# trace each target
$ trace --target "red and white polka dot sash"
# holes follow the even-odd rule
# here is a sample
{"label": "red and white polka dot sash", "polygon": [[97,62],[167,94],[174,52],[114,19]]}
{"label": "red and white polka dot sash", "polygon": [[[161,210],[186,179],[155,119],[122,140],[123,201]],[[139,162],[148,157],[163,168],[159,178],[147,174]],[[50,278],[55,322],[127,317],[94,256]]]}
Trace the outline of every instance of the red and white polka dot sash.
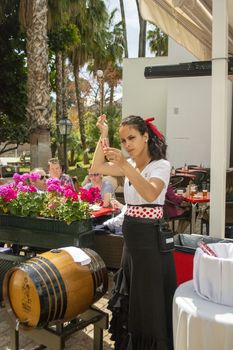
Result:
{"label": "red and white polka dot sash", "polygon": [[125,215],[138,218],[156,219],[160,219],[163,218],[163,208],[162,206],[150,207],[146,207],[138,205],[129,205],[131,206],[127,206],[127,211],[126,209]]}

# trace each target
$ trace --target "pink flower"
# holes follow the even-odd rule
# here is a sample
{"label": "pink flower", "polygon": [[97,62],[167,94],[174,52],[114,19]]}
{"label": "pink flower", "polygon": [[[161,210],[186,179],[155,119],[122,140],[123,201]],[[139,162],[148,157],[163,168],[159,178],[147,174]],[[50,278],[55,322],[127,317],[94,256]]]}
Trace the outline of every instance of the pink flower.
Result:
{"label": "pink flower", "polygon": [[78,201],[78,194],[77,192],[73,190],[73,188],[70,184],[66,184],[64,187],[63,194],[66,198],[70,198],[74,201]]}
{"label": "pink flower", "polygon": [[17,197],[17,191],[13,188],[12,184],[8,184],[6,185],[0,186],[0,197],[1,195],[4,202],[8,202]]}
{"label": "pink flower", "polygon": [[31,174],[30,172],[30,179],[33,181],[37,181],[35,180],[40,179],[41,176],[40,173],[36,172],[32,172]]}
{"label": "pink flower", "polygon": [[80,196],[81,200],[88,201],[86,202],[93,203],[101,199],[101,195],[100,190],[98,187],[92,187],[89,189],[80,188]]}
{"label": "pink flower", "polygon": [[21,181],[21,175],[17,173],[14,173],[13,178],[13,179],[15,183],[16,184]]}
{"label": "pink flower", "polygon": [[29,173],[25,173],[21,175],[21,181],[25,182],[30,179],[30,174]]}
{"label": "pink flower", "polygon": [[52,192],[63,193],[63,189],[60,184],[60,180],[56,178],[49,178],[47,181],[47,190],[48,192]]}
{"label": "pink flower", "polygon": [[35,186],[31,185],[21,185],[19,186],[18,187],[18,192],[37,192],[37,190]]}

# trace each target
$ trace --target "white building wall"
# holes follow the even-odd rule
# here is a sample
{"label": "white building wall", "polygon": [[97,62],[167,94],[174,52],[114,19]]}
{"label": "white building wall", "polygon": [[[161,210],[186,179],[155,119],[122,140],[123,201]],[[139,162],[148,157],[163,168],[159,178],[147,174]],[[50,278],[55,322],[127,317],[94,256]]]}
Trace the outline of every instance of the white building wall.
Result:
{"label": "white building wall", "polygon": [[[156,124],[163,134],[165,134],[168,146],[168,158],[175,167],[183,166],[185,163],[210,166],[210,148],[211,126],[211,76],[155,79],[145,79],[144,74],[144,67],[149,66],[175,64],[183,62],[190,62],[198,60],[186,50],[172,40],[169,40],[169,57],[124,59],[123,66],[123,91],[122,112],[123,118],[131,114],[140,115],[145,118],[153,115],[156,119]],[[228,117],[228,145],[227,164],[229,164],[231,119],[232,93],[232,84],[229,80]]]}
{"label": "white building wall", "polygon": [[168,89],[167,110],[167,131],[166,135],[168,146],[168,158],[175,167],[181,166],[185,164],[202,164],[209,167],[210,159],[210,139],[211,99],[211,77],[194,77],[190,78],[177,78],[169,79]]}
{"label": "white building wall", "polygon": [[[202,164],[210,168],[211,126],[211,86],[212,80],[211,76],[204,76],[202,77],[188,77],[168,79],[167,118],[167,124],[166,135],[168,146],[168,157],[171,163],[176,167],[181,166],[185,163],[192,164]],[[169,40],[169,56],[168,60],[169,64],[177,64],[183,62],[190,62],[198,60],[186,50],[172,40]],[[229,165],[230,143],[231,107],[232,103],[232,84],[229,80],[228,113],[228,152],[226,156],[228,165]]]}
{"label": "white building wall", "polygon": [[122,110],[123,119],[129,115],[138,115],[144,118],[155,117],[156,121],[156,124],[163,134],[166,132],[167,99],[167,80],[163,79],[158,80],[156,79],[145,79],[144,74],[144,70],[146,66],[152,66],[164,64],[167,64],[167,57],[161,57],[157,58],[142,58],[124,59],[123,64],[123,87]]}

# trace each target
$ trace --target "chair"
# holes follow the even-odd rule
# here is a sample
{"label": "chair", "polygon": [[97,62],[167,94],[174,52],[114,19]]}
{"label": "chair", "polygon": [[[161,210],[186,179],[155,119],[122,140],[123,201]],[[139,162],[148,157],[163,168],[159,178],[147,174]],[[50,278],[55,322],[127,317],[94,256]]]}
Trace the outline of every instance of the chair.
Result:
{"label": "chair", "polygon": [[206,181],[206,174],[205,172],[193,171],[192,170],[192,174],[196,176],[194,177],[196,177],[194,181],[197,186],[198,186],[199,190],[201,190],[202,184],[202,183]]}
{"label": "chair", "polygon": [[176,175],[172,175],[170,178],[170,183],[175,190],[178,187],[183,187],[183,185],[185,178],[182,176]]}
{"label": "chair", "polygon": [[178,220],[185,221],[189,221],[190,230],[190,234],[192,233],[191,230],[191,222],[192,218],[191,213],[191,209],[188,214],[188,216],[186,211],[186,216],[184,212],[184,214],[173,217],[169,217],[168,212],[168,208],[170,205],[175,206],[179,208],[181,208],[180,206],[175,204],[175,203],[170,201],[166,199],[164,205],[163,209],[164,211],[164,218],[170,222],[171,222],[172,226],[172,229],[174,233],[175,231],[175,225],[176,221],[180,221]]}
{"label": "chair", "polygon": [[188,165],[188,169],[190,169],[198,167],[198,165]]}
{"label": "chair", "polygon": [[[225,223],[226,227],[229,226],[233,226],[233,201],[227,201],[226,204],[225,219]],[[201,234],[203,234],[203,226],[206,225],[206,234],[209,235],[209,218],[202,218],[201,221]]]}
{"label": "chair", "polygon": [[192,182],[195,178],[195,175],[192,176],[183,174],[182,175],[178,174],[174,175],[173,174],[170,178],[170,183],[174,189],[181,188],[186,188],[190,182],[190,179]]}
{"label": "chair", "polygon": [[228,225],[233,225],[233,201],[227,201],[226,204],[226,213],[225,217],[226,219],[225,218],[226,222],[224,222]]}

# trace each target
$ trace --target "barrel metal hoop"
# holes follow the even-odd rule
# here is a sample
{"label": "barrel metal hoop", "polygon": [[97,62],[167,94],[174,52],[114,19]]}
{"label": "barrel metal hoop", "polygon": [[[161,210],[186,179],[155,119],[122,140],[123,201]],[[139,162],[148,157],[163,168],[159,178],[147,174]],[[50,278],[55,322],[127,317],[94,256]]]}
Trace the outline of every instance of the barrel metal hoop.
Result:
{"label": "barrel metal hoop", "polygon": [[93,302],[94,302],[99,299],[99,294],[100,294],[98,290],[101,285],[103,285],[101,294],[105,293],[108,287],[108,281],[106,267],[102,259],[96,252],[88,248],[84,248],[86,249],[82,249],[86,252],[86,254],[90,256],[91,260],[90,272],[91,271],[94,284],[94,291]]}
{"label": "barrel metal hoop", "polygon": [[62,277],[59,271],[55,265],[49,260],[45,258],[42,256],[38,255],[35,259],[38,259],[44,262],[50,270],[56,277],[56,280],[59,284],[60,293],[61,297],[61,302],[60,313],[58,317],[55,319],[63,319],[67,308],[67,296],[66,287]]}
{"label": "barrel metal hoop", "polygon": [[[51,306],[49,302],[49,291],[45,282],[44,278],[38,270],[33,266],[27,262],[26,262],[19,266],[19,270],[23,271],[30,277],[38,292],[38,296],[40,301],[40,318],[38,322],[37,327],[42,327],[49,322],[50,313],[51,309]],[[48,304],[49,306],[49,313],[48,310]],[[39,286],[39,291],[38,289]]]}
{"label": "barrel metal hoop", "polygon": [[49,303],[50,307],[49,318],[49,322],[55,319],[56,316],[60,314],[61,310],[61,301],[60,292],[61,294],[59,283],[56,278],[44,265],[42,261],[36,261],[36,259],[32,259],[27,262],[31,265],[38,271],[40,272],[43,277],[44,282],[47,286],[49,290]]}

